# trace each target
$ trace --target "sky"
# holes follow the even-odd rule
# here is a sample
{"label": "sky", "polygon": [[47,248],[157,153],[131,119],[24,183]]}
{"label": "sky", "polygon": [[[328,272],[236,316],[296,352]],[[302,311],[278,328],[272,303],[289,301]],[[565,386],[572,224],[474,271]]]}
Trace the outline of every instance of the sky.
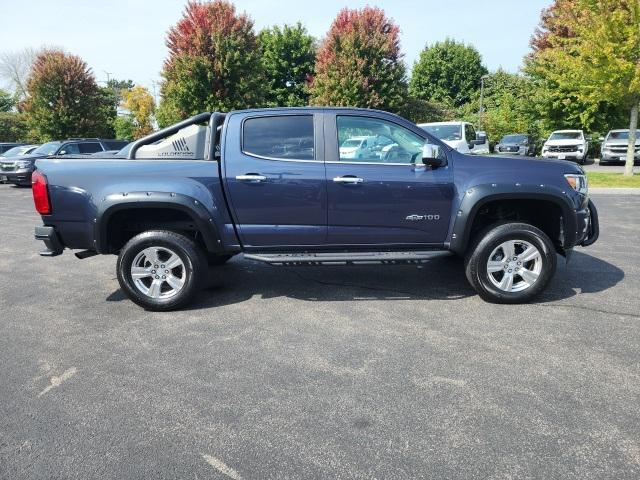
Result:
{"label": "sky", "polygon": [[[152,90],[159,80],[163,62],[167,54],[165,43],[166,32],[181,16],[186,0],[25,0],[0,0],[2,19],[0,27],[0,52],[20,50],[26,47],[57,46],[82,57],[93,70],[98,81],[105,82],[107,78],[130,79]],[[344,7],[357,8],[368,5],[381,7],[399,25],[405,61],[410,69],[424,46],[448,37],[474,45],[478,49],[490,71],[500,68],[516,73],[529,49],[529,39],[539,20],[541,10],[551,4],[550,0],[325,0],[310,2],[290,0],[269,1],[259,0],[235,0],[237,10],[247,12],[255,22],[256,30],[276,24],[302,22],[313,36],[321,39],[329,28],[338,11]]]}

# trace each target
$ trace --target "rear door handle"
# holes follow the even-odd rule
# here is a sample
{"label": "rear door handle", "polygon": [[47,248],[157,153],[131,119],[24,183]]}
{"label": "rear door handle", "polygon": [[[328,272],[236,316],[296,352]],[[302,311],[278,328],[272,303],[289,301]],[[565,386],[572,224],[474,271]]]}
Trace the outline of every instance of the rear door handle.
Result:
{"label": "rear door handle", "polygon": [[359,184],[364,182],[364,180],[365,179],[354,176],[343,176],[339,177],[332,178],[335,183],[352,184]]}
{"label": "rear door handle", "polygon": [[265,176],[253,173],[249,173],[244,175],[239,175],[235,177],[236,180],[246,182],[265,182],[268,178]]}

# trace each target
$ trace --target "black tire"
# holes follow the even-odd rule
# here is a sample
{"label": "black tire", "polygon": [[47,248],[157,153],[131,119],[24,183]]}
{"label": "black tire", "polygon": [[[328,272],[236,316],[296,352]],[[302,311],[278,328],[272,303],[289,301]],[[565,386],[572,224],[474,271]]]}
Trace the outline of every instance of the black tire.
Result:
{"label": "black tire", "polygon": [[223,265],[229,261],[235,255],[229,255],[231,254],[224,255],[208,254],[207,257],[207,261],[210,266],[219,266]]}
{"label": "black tire", "polygon": [[[132,238],[120,251],[117,263],[117,278],[122,289],[132,301],[150,311],[169,311],[182,307],[192,300],[195,294],[204,286],[208,271],[206,257],[203,251],[194,241],[183,235],[169,231],[158,230],[144,232]],[[179,290],[174,295],[167,298],[154,298],[143,293],[135,284],[131,273],[131,268],[135,259],[141,252],[150,247],[173,250],[183,263],[179,268],[179,274],[183,276],[183,283]]]}
{"label": "black tire", "polygon": [[[539,229],[526,223],[504,223],[491,226],[477,234],[471,246],[465,259],[465,271],[468,281],[483,300],[494,303],[511,304],[525,303],[532,300],[543,291],[555,274],[557,263],[556,252],[553,244],[547,235]],[[508,240],[524,241],[536,247],[539,252],[542,265],[538,278],[528,287],[522,291],[512,292],[502,290],[492,283],[487,268],[489,257],[496,248]]]}

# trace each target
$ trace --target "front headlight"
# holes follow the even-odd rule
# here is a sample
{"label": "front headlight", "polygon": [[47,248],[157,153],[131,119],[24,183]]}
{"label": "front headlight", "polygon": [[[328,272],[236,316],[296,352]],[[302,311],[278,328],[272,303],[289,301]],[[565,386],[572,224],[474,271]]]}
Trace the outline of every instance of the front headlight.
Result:
{"label": "front headlight", "polygon": [[576,174],[565,174],[566,181],[574,190],[582,194],[586,195],[588,192],[588,181],[586,175]]}
{"label": "front headlight", "polygon": [[19,161],[15,163],[17,167],[18,168],[22,169],[31,167],[32,163],[27,161]]}

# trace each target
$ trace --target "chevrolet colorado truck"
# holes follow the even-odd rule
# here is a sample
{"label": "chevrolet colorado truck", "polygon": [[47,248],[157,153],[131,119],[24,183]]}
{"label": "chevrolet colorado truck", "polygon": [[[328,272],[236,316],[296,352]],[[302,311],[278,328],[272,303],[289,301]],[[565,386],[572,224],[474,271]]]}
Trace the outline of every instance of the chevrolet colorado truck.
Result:
{"label": "chevrolet colorado truck", "polygon": [[[201,287],[210,266],[219,265],[241,252],[245,258],[277,265],[306,265],[375,263],[384,268],[394,264],[425,262],[437,255],[455,254],[464,258],[467,279],[484,300],[499,303],[523,303],[542,293],[556,271],[557,253],[568,258],[574,247],[591,245],[599,235],[597,211],[589,197],[586,177],[580,167],[567,161],[500,157],[471,157],[458,152],[408,120],[383,111],[345,108],[282,108],[200,114],[133,143],[126,159],[75,158],[67,157],[38,160],[32,186],[35,205],[44,224],[35,228],[35,237],[45,242],[44,256],[60,255],[64,249],[81,249],[78,259],[98,254],[118,254],[116,271],[121,288],[134,302],[149,310],[171,310],[187,304]],[[340,147],[365,139],[368,146],[354,155]]]}

